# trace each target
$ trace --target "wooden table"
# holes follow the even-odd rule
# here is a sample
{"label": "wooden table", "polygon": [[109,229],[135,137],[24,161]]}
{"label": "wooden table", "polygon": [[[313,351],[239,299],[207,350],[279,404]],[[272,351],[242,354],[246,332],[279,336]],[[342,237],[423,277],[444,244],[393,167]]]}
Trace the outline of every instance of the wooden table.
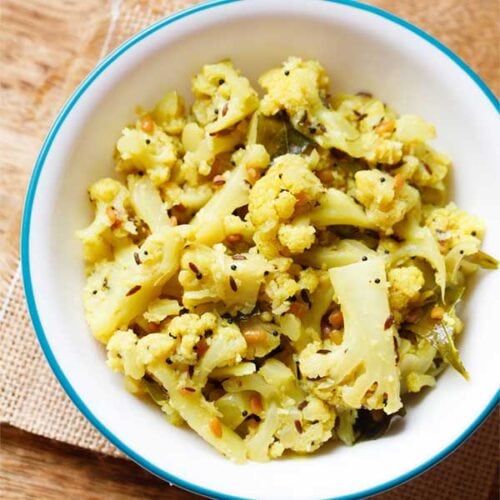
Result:
{"label": "wooden table", "polygon": [[[200,497],[171,486],[150,474],[131,461],[105,456],[34,435],[3,424],[0,428],[1,436],[0,461],[0,497],[7,499],[27,499],[46,500],[67,498],[92,499],[160,499],[193,500]],[[390,492],[377,496],[375,500],[398,500],[402,498],[410,498],[408,494],[409,488],[416,489],[419,493],[418,500],[498,500],[498,474],[497,482],[489,486],[472,498],[454,493],[435,495],[433,484],[444,474],[449,474],[450,470],[461,471],[456,480],[458,484],[463,484],[471,478],[468,472],[468,463],[464,463],[460,450],[435,467],[412,481]],[[498,412],[490,417],[489,421],[466,442],[463,447],[475,447],[481,438],[480,433],[491,432],[491,428],[499,428]],[[491,463],[493,468],[498,462],[498,433],[496,439],[487,453],[491,453]]]}
{"label": "wooden table", "polygon": [[[66,75],[81,75],[91,68],[99,56],[109,23],[104,14],[110,8],[107,0],[0,0],[0,90],[2,94],[0,120],[0,242],[0,294],[17,255],[19,219],[24,191],[36,153],[52,119],[63,99],[77,82]],[[196,496],[172,487],[146,472],[130,461],[108,457],[39,437],[2,424],[0,455],[0,497],[12,499],[105,498],[141,498],[192,499]],[[497,93],[500,89],[500,75],[498,71],[498,26],[499,4],[497,0],[373,0],[368,2],[385,8],[405,17],[439,38],[472,65]],[[430,478],[437,483],[446,466],[461,460],[458,452],[414,482]],[[494,485],[471,500],[493,500],[498,498],[498,484]],[[490,450],[492,467],[498,462],[498,446],[494,442]],[[396,499],[406,491],[403,485],[398,491],[384,495],[380,498]],[[460,464],[462,473],[456,481],[467,481],[467,464]],[[484,427],[463,446],[474,446]],[[493,416],[488,423],[489,429],[498,428],[498,417]],[[434,498],[431,486],[418,499]],[[123,0],[123,5],[145,4],[144,0]],[[89,26],[97,26],[91,36],[81,30]],[[148,9],[158,9],[157,1],[148,3]],[[456,497],[452,500],[470,500]]]}

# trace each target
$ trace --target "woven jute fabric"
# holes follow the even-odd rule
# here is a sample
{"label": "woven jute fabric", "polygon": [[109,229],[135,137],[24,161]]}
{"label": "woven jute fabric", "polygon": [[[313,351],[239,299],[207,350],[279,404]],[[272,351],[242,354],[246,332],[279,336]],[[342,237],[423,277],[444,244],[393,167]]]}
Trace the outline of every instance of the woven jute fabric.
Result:
{"label": "woven jute fabric", "polygon": [[[0,89],[1,93],[0,112],[0,310],[0,421],[43,436],[114,456],[121,456],[120,452],[92,427],[65,395],[48,366],[36,340],[25,304],[18,256],[19,224],[25,188],[42,139],[61,105],[85,74],[107,53],[133,34],[161,17],[197,2],[186,0],[87,0],[32,0],[23,2],[7,1],[1,3],[0,58]],[[495,91],[499,90],[498,56],[497,52],[499,3],[495,0],[405,0],[381,0],[369,2],[392,11],[429,31],[455,50],[481,74]],[[462,447],[434,468],[408,483],[379,497],[386,499],[493,499],[497,495],[498,415],[493,415]]]}

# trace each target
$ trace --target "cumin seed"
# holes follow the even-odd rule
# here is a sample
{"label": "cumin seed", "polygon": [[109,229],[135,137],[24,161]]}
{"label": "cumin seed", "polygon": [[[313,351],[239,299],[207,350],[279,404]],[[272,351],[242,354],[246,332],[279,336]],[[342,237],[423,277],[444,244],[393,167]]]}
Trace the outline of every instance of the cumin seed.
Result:
{"label": "cumin seed", "polygon": [[306,408],[308,404],[308,402],[309,401],[305,400],[300,403],[299,403],[298,408],[301,412],[304,408]]}
{"label": "cumin seed", "polygon": [[231,288],[235,293],[238,289],[236,282],[232,276],[230,276],[229,279],[229,284]]}
{"label": "cumin seed", "polygon": [[384,329],[386,330],[390,328],[394,323],[394,316],[391,314],[390,314],[385,321],[384,325]]}
{"label": "cumin seed", "polygon": [[142,288],[141,285],[137,285],[133,287],[127,292],[126,296],[130,296],[136,293]]}

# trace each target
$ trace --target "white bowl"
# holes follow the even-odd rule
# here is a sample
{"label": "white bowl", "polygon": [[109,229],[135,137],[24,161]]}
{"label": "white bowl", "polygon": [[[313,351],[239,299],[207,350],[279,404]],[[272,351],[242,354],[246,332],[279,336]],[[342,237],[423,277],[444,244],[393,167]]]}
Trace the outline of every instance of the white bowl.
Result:
{"label": "white bowl", "polygon": [[143,467],[178,486],[212,497],[284,498],[362,497],[388,489],[420,473],[454,450],[484,419],[496,403],[498,382],[498,299],[500,292],[498,272],[482,276],[467,302],[465,318],[467,326],[461,346],[463,359],[472,377],[468,383],[450,368],[440,378],[437,386],[411,407],[403,425],[383,438],[349,447],[337,446],[310,457],[280,460],[265,464],[236,465],[221,457],[192,431],[171,427],[159,412],[124,391],[122,377],[108,370],[103,349],[92,337],[86,325],[81,304],[83,269],[80,243],[73,234],[89,222],[91,214],[85,189],[91,182],[113,172],[112,151],[122,126],[133,119],[135,105],[152,106],[167,89],[176,89],[188,97],[191,77],[203,64],[229,57],[254,81],[262,71],[276,65],[289,55],[319,59],[330,73],[334,92],[368,90],[400,111],[419,114],[435,124],[440,137],[435,144],[454,159],[454,198],[461,207],[484,218],[488,229],[485,250],[500,252],[500,188],[496,100],[482,81],[449,50],[417,28],[377,8],[350,1],[253,0],[247,1],[222,0],[196,7],[163,20],[132,38],[101,62],[70,98],[50,131],[38,158],[27,196],[22,233],[22,262],[27,301],[39,341],[56,376],[79,409],[110,441]]}

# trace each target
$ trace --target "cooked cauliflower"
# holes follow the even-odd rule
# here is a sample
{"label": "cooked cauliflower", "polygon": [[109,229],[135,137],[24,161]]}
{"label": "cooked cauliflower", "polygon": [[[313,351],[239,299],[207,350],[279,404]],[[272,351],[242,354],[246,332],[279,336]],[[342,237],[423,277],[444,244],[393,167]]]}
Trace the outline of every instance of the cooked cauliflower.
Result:
{"label": "cooked cauliflower", "polygon": [[307,223],[307,221],[301,222],[298,221],[294,224],[285,224],[281,225],[278,231],[278,241],[293,254],[301,253],[312,246],[315,240],[315,228]]}
{"label": "cooked cauliflower", "polygon": [[410,153],[409,158],[416,158],[418,161],[418,166],[411,177],[411,181],[416,185],[424,187],[431,187],[435,189],[443,191],[445,187],[444,179],[448,173],[451,162],[449,158],[445,155],[436,151],[428,145],[424,143],[419,143],[410,146],[408,152]]}
{"label": "cooked cauliflower", "polygon": [[162,287],[174,274],[178,269],[182,244],[182,240],[178,233],[172,228],[166,228],[147,237],[140,250],[135,244],[130,244],[118,249],[112,261],[102,260],[96,263],[85,284],[83,301],[88,323],[92,332],[99,341],[106,342],[116,329],[126,325],[137,316],[142,314],[147,308],[149,303],[160,295]]}
{"label": "cooked cauliflower", "polygon": [[182,97],[176,92],[168,92],[157,104],[151,113],[153,120],[168,134],[177,135],[181,134],[186,124],[184,101]]}
{"label": "cooked cauliflower", "polygon": [[445,183],[451,160],[428,144],[436,135],[433,125],[414,115],[401,115],[368,92],[330,96],[328,75],[318,61],[290,57],[279,67],[264,73],[259,80],[266,93],[261,100],[246,77],[228,61],[205,65],[192,81],[193,102],[188,110],[181,95],[169,91],[151,110],[137,109],[138,121],[124,128],[117,142],[114,158],[121,180],[104,178],[91,185],[89,195],[95,212],[93,223],[79,232],[87,270],[82,302],[91,332],[106,346],[108,367],[122,374],[126,390],[139,397],[150,397],[174,425],[185,424],[220,453],[238,463],[248,460],[263,462],[291,453],[310,454],[332,439],[348,444],[383,433],[394,415],[402,415],[403,396],[435,385],[439,373],[448,365],[469,378],[454,342],[464,327],[454,308],[465,290],[467,277],[479,268],[496,269],[498,261],[480,249],[484,229],[480,220],[445,202]]}
{"label": "cooked cauliflower", "polygon": [[315,229],[299,218],[294,216],[298,209],[313,205],[317,201],[323,190],[320,180],[310,171],[306,160],[296,155],[285,155],[275,159],[273,164],[262,178],[256,182],[250,193],[249,204],[249,217],[255,228],[254,240],[259,251],[268,258],[278,257],[284,248],[293,253],[299,253],[313,245]]}
{"label": "cooked cauliflower", "polygon": [[128,127],[123,129],[122,135],[117,142],[117,149],[118,157],[117,170],[129,173],[146,173],[151,179],[155,185],[160,185],[169,180],[172,169],[176,164],[178,160],[180,151],[180,145],[178,141],[164,132],[161,128],[155,126],[151,132],[145,132],[141,126],[139,121],[135,128]]}
{"label": "cooked cauliflower", "polygon": [[357,130],[340,114],[330,109],[323,103],[328,93],[329,79],[323,67],[316,61],[304,61],[298,58],[289,58],[281,68],[272,69],[260,77],[259,82],[267,92],[262,100],[260,110],[267,115],[274,115],[283,109],[289,115],[294,126],[306,134],[311,136],[324,148],[337,148],[359,158],[362,153],[361,148],[356,145],[352,146],[354,140],[360,136]]}
{"label": "cooked cauliflower", "polygon": [[356,188],[355,198],[367,208],[367,216],[372,223],[387,234],[392,234],[394,225],[403,220],[405,216],[411,209],[415,207],[419,199],[418,192],[401,179],[400,183],[396,183],[396,179],[379,170],[374,169],[360,171],[355,174]]}
{"label": "cooked cauliflower", "polygon": [[126,375],[136,380],[140,380],[145,374],[147,365],[158,360],[165,362],[168,356],[174,352],[176,344],[173,338],[166,334],[161,333],[148,335],[139,339],[133,331],[129,330],[119,330],[112,335],[107,344],[108,358],[108,364],[114,371],[121,371]]}
{"label": "cooked cauliflower", "polygon": [[264,146],[260,144],[251,144],[236,151],[233,156],[233,161],[238,165],[243,165],[247,170],[252,169],[262,170],[268,167],[270,161],[270,157]]}
{"label": "cooked cauliflower", "polygon": [[181,270],[179,274],[179,282],[184,287],[183,303],[185,307],[192,308],[201,304],[212,304],[223,303],[229,312],[238,311],[245,313],[251,312],[255,306],[260,287],[264,280],[265,273],[269,271],[271,267],[267,260],[256,253],[251,253],[244,254],[244,260],[234,260],[231,256],[226,254],[224,245],[218,244],[212,248],[201,245],[193,245],[185,251],[181,260]]}
{"label": "cooked cauliflower", "polygon": [[421,339],[415,344],[406,339],[400,339],[399,344],[400,370],[401,368],[401,389],[402,393],[411,392],[418,392],[424,387],[433,387],[436,383],[434,375],[437,371],[434,364],[434,360],[437,352],[435,348],[425,339]]}
{"label": "cooked cauliflower", "polygon": [[223,154],[233,151],[236,145],[240,144],[244,139],[246,132],[246,125],[243,121],[227,133],[223,135],[213,135],[203,130],[197,123],[189,123],[184,129],[182,139],[186,152],[179,170],[177,182],[186,182],[191,186],[196,186],[205,180],[204,178],[213,174],[218,157]]}
{"label": "cooked cauliflower", "polygon": [[386,327],[390,312],[387,291],[385,267],[382,259],[373,259],[367,261],[331,269],[330,275],[344,318],[345,325],[342,341],[339,346],[329,341],[311,343],[300,353],[299,360],[301,373],[309,380],[320,382],[311,382],[313,392],[319,397],[335,404],[357,409],[363,407],[370,409],[382,409],[389,414],[396,412],[401,406],[399,387],[399,369],[396,363],[393,339],[391,333],[392,325]]}
{"label": "cooked cauliflower", "polygon": [[426,218],[425,224],[432,232],[434,237],[438,243],[441,253],[446,254],[454,247],[465,240],[471,240],[479,247],[482,238],[484,234],[484,225],[478,218],[461,210],[453,203],[449,203],[446,207],[437,207],[430,210]]}
{"label": "cooked cauliflower", "polygon": [[155,323],[160,323],[168,317],[171,316],[176,316],[179,314],[181,307],[177,300],[173,299],[160,299],[160,298],[151,302],[148,307],[146,312],[144,313],[144,317],[148,322]]}
{"label": "cooked cauliflower", "polygon": [[259,105],[259,98],[247,79],[239,74],[230,61],[225,61],[220,63],[204,66],[201,72],[193,80],[192,90],[196,100],[193,105],[193,112],[197,120],[209,134],[217,133],[236,124],[255,111]]}
{"label": "cooked cauliflower", "polygon": [[171,338],[177,341],[177,348],[176,355],[172,357],[172,361],[191,364],[196,363],[198,355],[195,347],[207,331],[214,331],[218,323],[217,316],[212,313],[205,313],[200,316],[196,314],[184,314],[180,316],[174,317],[168,325],[166,330]]}
{"label": "cooked cauliflower", "polygon": [[285,450],[292,450],[301,453],[310,453],[316,450],[332,437],[332,431],[335,421],[335,413],[323,401],[313,396],[309,396],[299,405],[301,409],[296,407],[278,411],[278,428],[275,433],[276,441],[271,445],[270,454],[273,457],[281,456]]}
{"label": "cooked cauliflower", "polygon": [[388,270],[389,292],[389,302],[392,310],[401,312],[412,302],[419,298],[419,293],[425,282],[423,274],[421,270],[415,266],[410,266],[406,267],[399,267]]}
{"label": "cooked cauliflower", "polygon": [[131,207],[130,194],[124,185],[112,179],[106,178],[98,181],[91,186],[89,192],[90,199],[95,205],[95,216],[93,221],[88,227],[77,232],[77,236],[82,240],[84,251],[84,257],[87,264],[92,264],[102,259],[109,259],[112,255],[112,245],[115,238],[122,239],[137,233],[136,227],[129,217]]}
{"label": "cooked cauliflower", "polygon": [[[402,143],[385,137],[383,131],[387,129],[386,123],[390,124],[390,131],[395,129],[394,121],[383,122],[384,116],[367,131],[362,131],[340,111],[334,110],[328,100],[329,79],[323,67],[316,61],[304,61],[298,58],[289,58],[282,67],[271,70],[260,78],[259,83],[266,89],[267,93],[262,100],[261,109],[264,114],[273,115],[282,110],[287,113],[296,128],[326,149],[334,148],[345,152],[355,158],[362,158],[374,164],[378,162],[396,164],[402,157]],[[384,109],[383,104],[377,100],[376,105]]]}
{"label": "cooked cauliflower", "polygon": [[261,101],[261,111],[267,115],[274,115],[284,109],[291,115],[295,115],[309,108],[317,108],[322,106],[322,97],[326,96],[328,89],[329,79],[321,65],[316,61],[302,61],[301,59],[292,57],[287,60],[282,67],[273,69],[261,76],[259,83],[268,91]]}

